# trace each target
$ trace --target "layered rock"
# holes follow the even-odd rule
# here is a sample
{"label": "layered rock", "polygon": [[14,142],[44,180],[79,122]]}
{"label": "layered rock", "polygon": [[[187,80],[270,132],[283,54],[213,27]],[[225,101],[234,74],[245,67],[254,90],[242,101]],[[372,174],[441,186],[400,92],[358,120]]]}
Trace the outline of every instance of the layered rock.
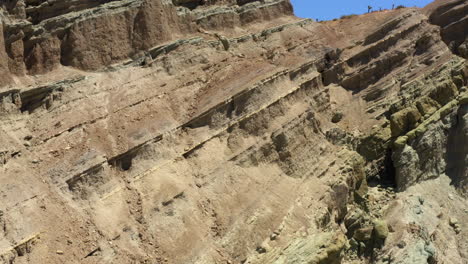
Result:
{"label": "layered rock", "polygon": [[467,58],[468,53],[467,48],[468,41],[466,37],[466,29],[468,25],[468,7],[464,1],[450,1],[437,6],[433,11],[431,7],[427,8],[433,12],[430,15],[430,22],[441,27],[441,35],[445,43],[457,54]]}
{"label": "layered rock", "polygon": [[156,0],[77,1],[54,1],[40,2],[17,0],[4,5],[6,16],[4,28],[7,37],[5,45],[10,59],[10,72],[16,75],[47,73],[60,65],[71,66],[86,70],[96,70],[135,55],[153,46],[175,39],[182,34],[195,33],[200,27],[205,29],[234,27],[261,20],[269,20],[292,13],[291,5],[285,0],[272,0],[260,2],[244,3],[239,7],[233,2],[213,1],[204,5],[200,3],[191,11],[181,3]]}
{"label": "layered rock", "polygon": [[5,49],[5,45],[3,29],[3,21],[1,21],[2,26],[0,28],[0,86],[3,86],[10,82],[11,78],[9,73],[8,60],[8,56]]}
{"label": "layered rock", "polygon": [[466,101],[467,69],[465,58],[459,57],[460,37],[455,25],[466,23],[462,14],[467,5],[462,1],[436,2],[424,9],[396,9],[322,23],[294,18],[289,1],[171,1],[149,0],[93,1],[26,1],[3,3],[5,54],[0,48],[0,67],[8,68],[0,94],[0,176],[2,200],[0,210],[0,260],[9,263],[257,263],[437,263],[462,263],[467,258],[466,231],[467,152]]}

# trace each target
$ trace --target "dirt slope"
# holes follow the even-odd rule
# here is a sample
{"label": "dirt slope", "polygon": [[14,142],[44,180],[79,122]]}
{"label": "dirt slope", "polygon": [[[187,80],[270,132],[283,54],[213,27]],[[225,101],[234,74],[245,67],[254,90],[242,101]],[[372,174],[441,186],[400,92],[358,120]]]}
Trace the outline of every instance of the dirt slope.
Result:
{"label": "dirt slope", "polygon": [[99,0],[46,1],[14,0],[0,3],[0,189],[0,263],[402,263],[467,263],[468,246],[468,176],[467,11],[468,5],[464,0],[436,1],[423,9],[409,8],[376,12],[334,21],[317,22],[294,17],[288,0],[241,1],[227,0]]}

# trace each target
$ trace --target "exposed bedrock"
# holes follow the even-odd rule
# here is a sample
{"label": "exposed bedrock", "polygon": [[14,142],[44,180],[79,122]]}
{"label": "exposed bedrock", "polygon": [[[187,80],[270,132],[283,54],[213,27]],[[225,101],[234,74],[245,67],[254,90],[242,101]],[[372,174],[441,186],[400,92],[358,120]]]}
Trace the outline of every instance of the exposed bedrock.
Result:
{"label": "exposed bedrock", "polygon": [[6,85],[11,79],[9,72],[8,60],[8,56],[5,48],[5,44],[3,28],[3,20],[0,16],[0,87]]}
{"label": "exposed bedrock", "polygon": [[466,195],[468,185],[466,181],[467,177],[466,164],[466,104],[453,104],[451,109],[448,108],[443,110],[441,119],[432,123],[423,123],[415,129],[416,134],[409,144],[405,145],[394,153],[394,159],[396,170],[396,178],[398,187],[403,190],[416,183],[425,180],[438,177],[442,174],[446,174],[451,180],[453,185]]}
{"label": "exposed bedrock", "polygon": [[467,71],[460,34],[456,26],[464,21],[465,3],[457,0],[437,1],[424,9],[402,8],[323,22],[293,17],[290,1],[179,0],[51,1],[2,1],[0,39],[0,116],[0,263],[195,263],[294,264],[305,263],[436,263],[465,264],[467,257],[467,174],[468,136]]}
{"label": "exposed bedrock", "polygon": [[393,158],[396,171],[396,182],[399,189],[403,190],[420,181],[438,177],[443,174],[447,175],[451,178],[454,185],[466,194],[466,171],[464,167],[466,157],[464,141],[466,128],[464,122],[466,105],[465,101],[467,80],[464,72],[467,66],[463,64],[451,69],[446,75],[441,75],[438,82],[428,95],[421,97],[411,106],[405,108],[393,114],[390,119],[391,123],[392,136],[397,137],[394,146]]}
{"label": "exposed bedrock", "polygon": [[364,89],[378,82],[391,72],[397,72],[404,65],[416,61],[429,65],[433,63],[432,58],[426,56],[429,54],[441,54],[447,47],[440,42],[438,27],[433,26],[427,22],[427,18],[420,14],[412,12],[408,12],[395,19],[390,21],[368,37],[365,41],[363,46],[358,53],[344,59],[330,68],[324,71],[324,84],[337,83],[350,90],[357,91]]}
{"label": "exposed bedrock", "polygon": [[468,54],[468,41],[466,37],[467,36],[468,20],[468,2],[461,0],[455,1],[448,1],[433,11],[429,18],[430,23],[432,23],[441,27],[441,35],[446,44],[453,50],[453,52],[466,58]]}
{"label": "exposed bedrock", "polygon": [[457,111],[455,118],[453,127],[449,133],[447,143],[447,154],[446,158],[447,166],[446,173],[451,178],[454,185],[462,190],[466,193],[468,193],[468,143],[468,102],[463,102]]}
{"label": "exposed bedrock", "polygon": [[52,1],[37,3],[26,2],[26,18],[18,18],[15,14],[13,9],[6,7],[8,12],[4,24],[6,40],[4,44],[9,58],[9,66],[10,72],[16,75],[31,74],[43,74],[56,68],[60,65],[71,66],[86,70],[95,70],[126,59],[157,45],[174,39],[183,34],[196,33],[199,27],[207,29],[217,29],[239,26],[256,21],[272,20],[278,17],[292,15],[292,8],[289,2],[281,0],[257,1],[242,4],[242,8],[236,5],[228,6],[223,2],[211,2],[195,10],[186,9],[183,5],[193,2],[175,3],[158,0],[133,0],[97,1],[75,0],[73,1]]}

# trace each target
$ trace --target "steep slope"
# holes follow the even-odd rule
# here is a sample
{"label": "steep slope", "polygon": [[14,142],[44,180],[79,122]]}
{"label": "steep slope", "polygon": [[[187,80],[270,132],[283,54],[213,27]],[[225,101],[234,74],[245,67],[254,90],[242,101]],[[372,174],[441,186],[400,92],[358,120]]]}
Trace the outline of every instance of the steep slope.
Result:
{"label": "steep slope", "polygon": [[293,12],[289,2],[282,0],[271,0],[240,6],[234,5],[236,1],[221,1],[224,5],[218,6],[216,1],[211,1],[205,8],[191,12],[183,6],[191,3],[195,4],[200,1],[174,1],[174,4],[170,1],[119,0],[107,1],[87,1],[83,0],[67,1],[62,0],[50,1],[8,1],[4,8],[9,15],[4,15],[4,35],[8,36],[5,43],[10,60],[10,72],[19,75],[27,73],[34,74],[47,72],[61,65],[71,66],[86,70],[94,70],[135,55],[151,47],[177,38],[182,35],[196,32],[199,27],[212,28],[231,27],[246,24],[255,18],[260,21],[283,15],[289,15]]}
{"label": "steep slope", "polygon": [[103,1],[15,1],[3,2],[1,18],[3,26],[0,45],[0,130],[0,259],[6,263],[464,263],[468,258],[467,223],[467,121],[467,68],[464,56],[467,23],[465,1],[437,1],[423,9],[386,10],[340,20],[319,23],[294,17],[288,0],[247,1],[135,0]]}

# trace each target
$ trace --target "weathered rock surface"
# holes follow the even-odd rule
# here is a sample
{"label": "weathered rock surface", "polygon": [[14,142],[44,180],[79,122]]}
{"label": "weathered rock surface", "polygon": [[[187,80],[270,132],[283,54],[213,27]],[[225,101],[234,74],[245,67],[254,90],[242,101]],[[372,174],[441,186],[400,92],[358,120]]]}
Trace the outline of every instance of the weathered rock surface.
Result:
{"label": "weathered rock surface", "polygon": [[[71,66],[86,70],[96,70],[138,54],[154,46],[180,37],[185,34],[195,33],[199,28],[212,29],[239,26],[256,21],[269,20],[286,15],[292,15],[292,7],[288,1],[280,0],[255,1],[248,5],[237,6],[235,1],[211,1],[202,6],[200,1],[176,2],[156,0],[107,0],[93,1],[81,0],[65,1],[61,0],[41,2],[13,0],[3,4],[4,12],[5,45],[10,59],[10,71],[19,76],[26,72],[30,74],[42,74],[52,70],[60,65]],[[200,6],[192,12],[183,5],[192,2]],[[25,5],[24,15],[18,15],[18,5]]]}
{"label": "weathered rock surface", "polygon": [[390,10],[319,23],[294,17],[288,0],[243,1],[225,0],[194,1],[190,0],[53,0],[13,0],[0,3],[0,162],[0,263],[463,263],[467,262],[468,182],[468,108],[466,51],[467,3],[461,0],[437,1],[422,9],[410,8]]}

